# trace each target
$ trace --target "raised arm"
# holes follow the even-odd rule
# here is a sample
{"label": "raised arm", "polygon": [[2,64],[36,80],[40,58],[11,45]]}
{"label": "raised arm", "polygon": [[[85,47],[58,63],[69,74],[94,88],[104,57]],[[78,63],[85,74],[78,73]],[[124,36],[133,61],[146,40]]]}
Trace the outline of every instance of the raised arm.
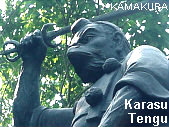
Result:
{"label": "raised arm", "polygon": [[39,87],[39,80],[41,69],[41,65],[46,55],[46,51],[47,49],[45,45],[44,44],[40,31],[36,30],[36,31],[28,36],[21,40],[22,46],[21,56],[23,61],[23,65],[19,81],[17,85],[18,87],[17,91],[17,95],[14,101],[13,107],[14,119],[14,125],[17,127],[24,127],[29,126],[29,124],[33,111],[36,107],[40,106]]}
{"label": "raised arm", "polygon": [[36,31],[23,39],[22,40],[22,48],[21,55],[23,62],[23,66],[18,84],[17,83],[18,88],[17,93],[13,106],[14,122],[15,127],[37,127],[42,126],[49,127],[53,126],[60,127],[67,127],[71,126],[71,122],[73,118],[73,110],[72,108],[60,109],[49,109],[44,107],[40,105],[39,85],[39,81],[41,69],[41,65],[46,55],[46,51],[47,49],[46,45],[45,45],[42,37],[41,32],[36,30]]}

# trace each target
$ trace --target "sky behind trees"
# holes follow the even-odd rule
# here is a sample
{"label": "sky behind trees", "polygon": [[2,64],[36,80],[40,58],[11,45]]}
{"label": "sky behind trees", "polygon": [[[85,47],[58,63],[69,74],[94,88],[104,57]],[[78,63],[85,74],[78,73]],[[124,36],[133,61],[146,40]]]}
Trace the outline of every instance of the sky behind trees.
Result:
{"label": "sky behind trees", "polygon": [[[41,29],[44,24],[49,23],[55,23],[57,24],[55,28],[49,28],[49,31],[56,29],[62,28],[71,24],[78,19],[83,17],[89,19],[96,16],[110,12],[115,11],[112,7],[115,3],[119,4],[122,0],[113,0],[113,2],[109,0],[67,0],[50,0],[50,2],[47,0],[6,0],[6,12],[0,11],[0,50],[2,50],[2,46],[5,41],[11,39],[19,41],[23,37],[28,33],[32,32],[36,29]],[[41,82],[40,81],[41,91],[41,101],[42,105],[49,107],[55,108],[64,107],[72,107],[74,103],[83,93],[88,88],[90,84],[83,84],[79,78],[75,73],[66,56],[66,52],[71,39],[71,33],[61,36],[53,41],[57,43],[61,42],[61,45],[54,49],[48,47],[48,52],[42,67]],[[130,43],[133,50],[137,46],[146,44],[154,46],[158,48],[162,51],[168,51],[169,47],[169,33],[166,32],[167,29],[169,32],[169,11],[165,9],[158,14],[156,12],[152,11],[139,12],[139,13],[128,16],[124,16],[120,18],[116,19],[112,19],[111,22],[119,26],[128,37]],[[13,63],[7,61],[5,57],[0,56],[0,122],[0,126],[8,127],[12,126],[12,102],[18,78],[22,63],[21,60],[19,60]],[[2,11],[5,6],[4,0],[0,0],[0,8]],[[143,0],[128,0],[127,4],[139,2]]]}

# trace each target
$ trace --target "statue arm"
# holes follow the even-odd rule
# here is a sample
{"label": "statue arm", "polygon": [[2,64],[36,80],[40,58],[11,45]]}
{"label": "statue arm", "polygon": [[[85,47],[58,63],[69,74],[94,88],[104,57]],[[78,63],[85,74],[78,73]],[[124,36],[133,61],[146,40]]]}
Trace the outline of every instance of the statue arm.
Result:
{"label": "statue arm", "polygon": [[46,55],[47,48],[44,43],[43,40],[40,30],[35,30],[34,32],[26,36],[22,39],[21,40],[21,44],[22,48],[20,52],[23,63],[23,67],[22,68],[21,73],[18,84],[17,85],[18,89],[16,89],[17,94],[13,104],[14,124],[17,127],[25,127],[29,126],[30,121],[33,111],[36,107],[40,106],[39,86],[39,82],[41,69],[41,65]]}
{"label": "statue arm", "polygon": [[[55,120],[54,124],[53,122],[48,122],[48,126],[53,126],[51,125],[58,126],[67,126],[70,124],[73,117],[73,110],[71,109],[67,109],[63,110],[59,109],[49,109],[44,107],[40,105],[39,84],[41,69],[41,65],[46,55],[46,52],[47,48],[44,43],[43,40],[41,33],[38,29],[33,33],[32,33],[21,40],[22,47],[21,56],[21,57],[23,61],[23,66],[21,72],[21,73],[18,84],[17,83],[18,89],[15,91],[17,92],[16,97],[14,100],[13,106],[14,124],[15,127],[25,127],[32,126],[36,124],[34,127],[40,126],[44,124],[44,120],[47,121]],[[66,120],[62,119],[66,118]]]}
{"label": "statue arm", "polygon": [[24,64],[23,67],[19,82],[19,87],[17,95],[17,97],[14,102],[14,110],[13,108],[15,126],[18,127],[22,127],[22,126],[26,127],[30,126],[34,127],[41,126],[49,127],[54,126],[63,127],[67,127],[71,126],[71,123],[74,115],[73,114],[73,110],[72,108],[54,109],[49,109],[40,105],[39,92],[39,84],[40,68],[42,68],[38,65],[33,65],[30,63],[28,64]]}
{"label": "statue arm", "polygon": [[29,126],[29,123],[32,115],[33,109],[39,106],[40,106],[39,91],[39,82],[40,72],[41,66],[38,64],[31,64],[34,62],[32,61],[28,62],[25,62],[23,63],[23,67],[20,78],[18,83],[19,87],[17,91],[17,96],[14,101],[13,109],[14,117],[14,125],[17,127],[26,126],[24,127]]}
{"label": "statue arm", "polygon": [[32,127],[55,127],[53,126],[58,127],[71,127],[72,120],[74,115],[73,112],[73,108],[67,108],[55,109],[57,108],[51,109],[41,106],[40,106],[35,109],[34,110],[31,120],[30,125]]}

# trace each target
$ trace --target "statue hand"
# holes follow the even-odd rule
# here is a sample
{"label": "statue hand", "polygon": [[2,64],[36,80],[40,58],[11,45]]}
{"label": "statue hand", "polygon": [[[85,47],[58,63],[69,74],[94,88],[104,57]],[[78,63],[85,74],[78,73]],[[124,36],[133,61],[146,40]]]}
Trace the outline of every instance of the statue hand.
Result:
{"label": "statue hand", "polygon": [[33,63],[40,64],[42,63],[46,55],[47,47],[45,44],[40,30],[35,30],[34,32],[28,35],[21,39],[21,43],[22,47],[21,52],[21,57],[24,63],[25,62],[29,62]]}

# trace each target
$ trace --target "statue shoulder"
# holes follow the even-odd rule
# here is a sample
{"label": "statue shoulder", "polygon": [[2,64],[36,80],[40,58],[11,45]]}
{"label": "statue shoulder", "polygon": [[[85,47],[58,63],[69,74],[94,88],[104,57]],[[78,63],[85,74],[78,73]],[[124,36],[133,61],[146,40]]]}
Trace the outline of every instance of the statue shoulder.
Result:
{"label": "statue shoulder", "polygon": [[[144,45],[136,48],[130,53],[129,53],[124,62],[123,62],[125,66],[124,70],[124,74],[122,78],[118,81],[115,88],[114,93],[118,90],[125,86],[126,84],[134,86],[140,90],[148,96],[149,96],[157,98],[167,99],[169,98],[168,94],[169,96],[169,72],[168,74],[169,68],[169,62],[167,58],[160,50],[156,48],[151,46]],[[154,88],[156,89],[151,89]]]}
{"label": "statue shoulder", "polygon": [[[153,64],[154,66],[160,64],[168,62],[168,61],[165,55],[158,49],[152,46],[147,45],[143,45],[141,46],[140,46],[134,49],[128,56],[127,65],[128,67],[131,66],[136,63],[139,64],[148,65]],[[155,64],[152,63],[155,62]]]}

